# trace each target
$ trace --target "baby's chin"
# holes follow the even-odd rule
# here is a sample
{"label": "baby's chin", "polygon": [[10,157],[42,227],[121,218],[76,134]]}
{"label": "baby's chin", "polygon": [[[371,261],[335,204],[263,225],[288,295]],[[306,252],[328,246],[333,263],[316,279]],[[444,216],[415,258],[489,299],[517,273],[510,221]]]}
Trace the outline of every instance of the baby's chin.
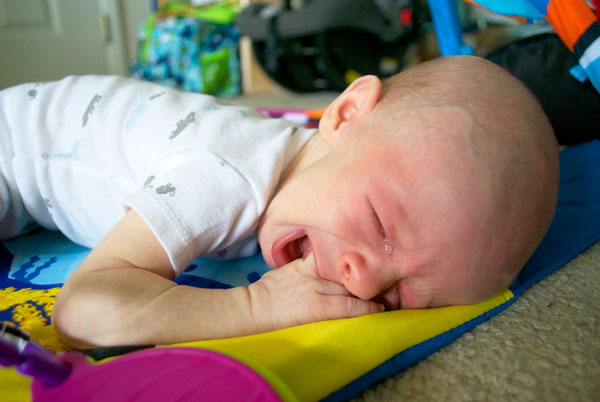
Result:
{"label": "baby's chin", "polygon": [[[464,289],[461,291],[448,291],[437,296],[431,304],[430,307],[440,307],[458,305],[472,305],[481,303],[494,297],[506,288],[495,283],[486,283],[483,281],[474,281],[479,283],[478,285],[472,284],[468,289]],[[476,288],[478,290],[472,290]]]}

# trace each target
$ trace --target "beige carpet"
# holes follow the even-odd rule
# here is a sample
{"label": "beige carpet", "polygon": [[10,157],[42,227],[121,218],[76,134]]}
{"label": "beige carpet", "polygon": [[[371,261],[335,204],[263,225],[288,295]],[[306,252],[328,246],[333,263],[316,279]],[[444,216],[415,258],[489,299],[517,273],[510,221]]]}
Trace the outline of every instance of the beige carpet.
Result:
{"label": "beige carpet", "polygon": [[353,401],[522,401],[600,401],[600,241],[557,271],[533,286],[504,311],[464,335],[451,344],[412,367],[372,387],[358,396]]}

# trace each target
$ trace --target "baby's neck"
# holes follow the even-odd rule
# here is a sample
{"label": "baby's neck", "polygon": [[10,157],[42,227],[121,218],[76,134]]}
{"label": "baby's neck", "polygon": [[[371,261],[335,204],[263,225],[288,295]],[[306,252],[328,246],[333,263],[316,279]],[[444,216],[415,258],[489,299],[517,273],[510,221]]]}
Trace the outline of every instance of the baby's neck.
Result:
{"label": "baby's neck", "polygon": [[327,154],[330,148],[330,146],[323,140],[321,135],[317,132],[306,143],[290,163],[283,173],[280,180],[279,187],[281,187],[285,182],[317,161]]}

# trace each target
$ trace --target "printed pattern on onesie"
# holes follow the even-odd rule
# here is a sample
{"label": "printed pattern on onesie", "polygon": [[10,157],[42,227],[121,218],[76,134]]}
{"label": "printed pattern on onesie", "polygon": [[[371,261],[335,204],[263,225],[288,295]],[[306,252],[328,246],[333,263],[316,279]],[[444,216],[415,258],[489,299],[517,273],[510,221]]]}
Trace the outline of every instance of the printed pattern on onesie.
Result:
{"label": "printed pattern on onesie", "polygon": [[315,131],[306,129],[285,120],[268,118],[251,108],[221,104],[211,96],[182,92],[146,82],[115,76],[73,76],[53,83],[27,84],[9,89],[2,107],[8,107],[7,116],[19,116],[8,122],[15,150],[15,178],[25,205],[39,223],[50,229],[59,229],[75,243],[93,247],[130,207],[139,213],[165,248],[178,275],[199,255],[214,253],[220,256],[235,257],[224,249],[237,245],[247,253],[257,242],[240,242],[254,233],[258,219],[271,197],[282,171]]}

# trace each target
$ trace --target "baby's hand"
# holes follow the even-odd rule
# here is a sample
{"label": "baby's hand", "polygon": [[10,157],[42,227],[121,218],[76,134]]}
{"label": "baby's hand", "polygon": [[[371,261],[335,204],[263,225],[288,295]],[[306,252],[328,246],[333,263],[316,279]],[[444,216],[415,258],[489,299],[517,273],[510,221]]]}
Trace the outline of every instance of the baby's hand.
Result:
{"label": "baby's hand", "polygon": [[364,301],[353,296],[340,284],[319,278],[316,273],[314,258],[312,253],[304,259],[298,259],[278,269],[267,272],[260,280],[249,286],[250,303],[253,316],[259,328],[265,331],[279,329],[324,320],[352,317],[373,313],[384,312],[384,305],[371,301]]}

